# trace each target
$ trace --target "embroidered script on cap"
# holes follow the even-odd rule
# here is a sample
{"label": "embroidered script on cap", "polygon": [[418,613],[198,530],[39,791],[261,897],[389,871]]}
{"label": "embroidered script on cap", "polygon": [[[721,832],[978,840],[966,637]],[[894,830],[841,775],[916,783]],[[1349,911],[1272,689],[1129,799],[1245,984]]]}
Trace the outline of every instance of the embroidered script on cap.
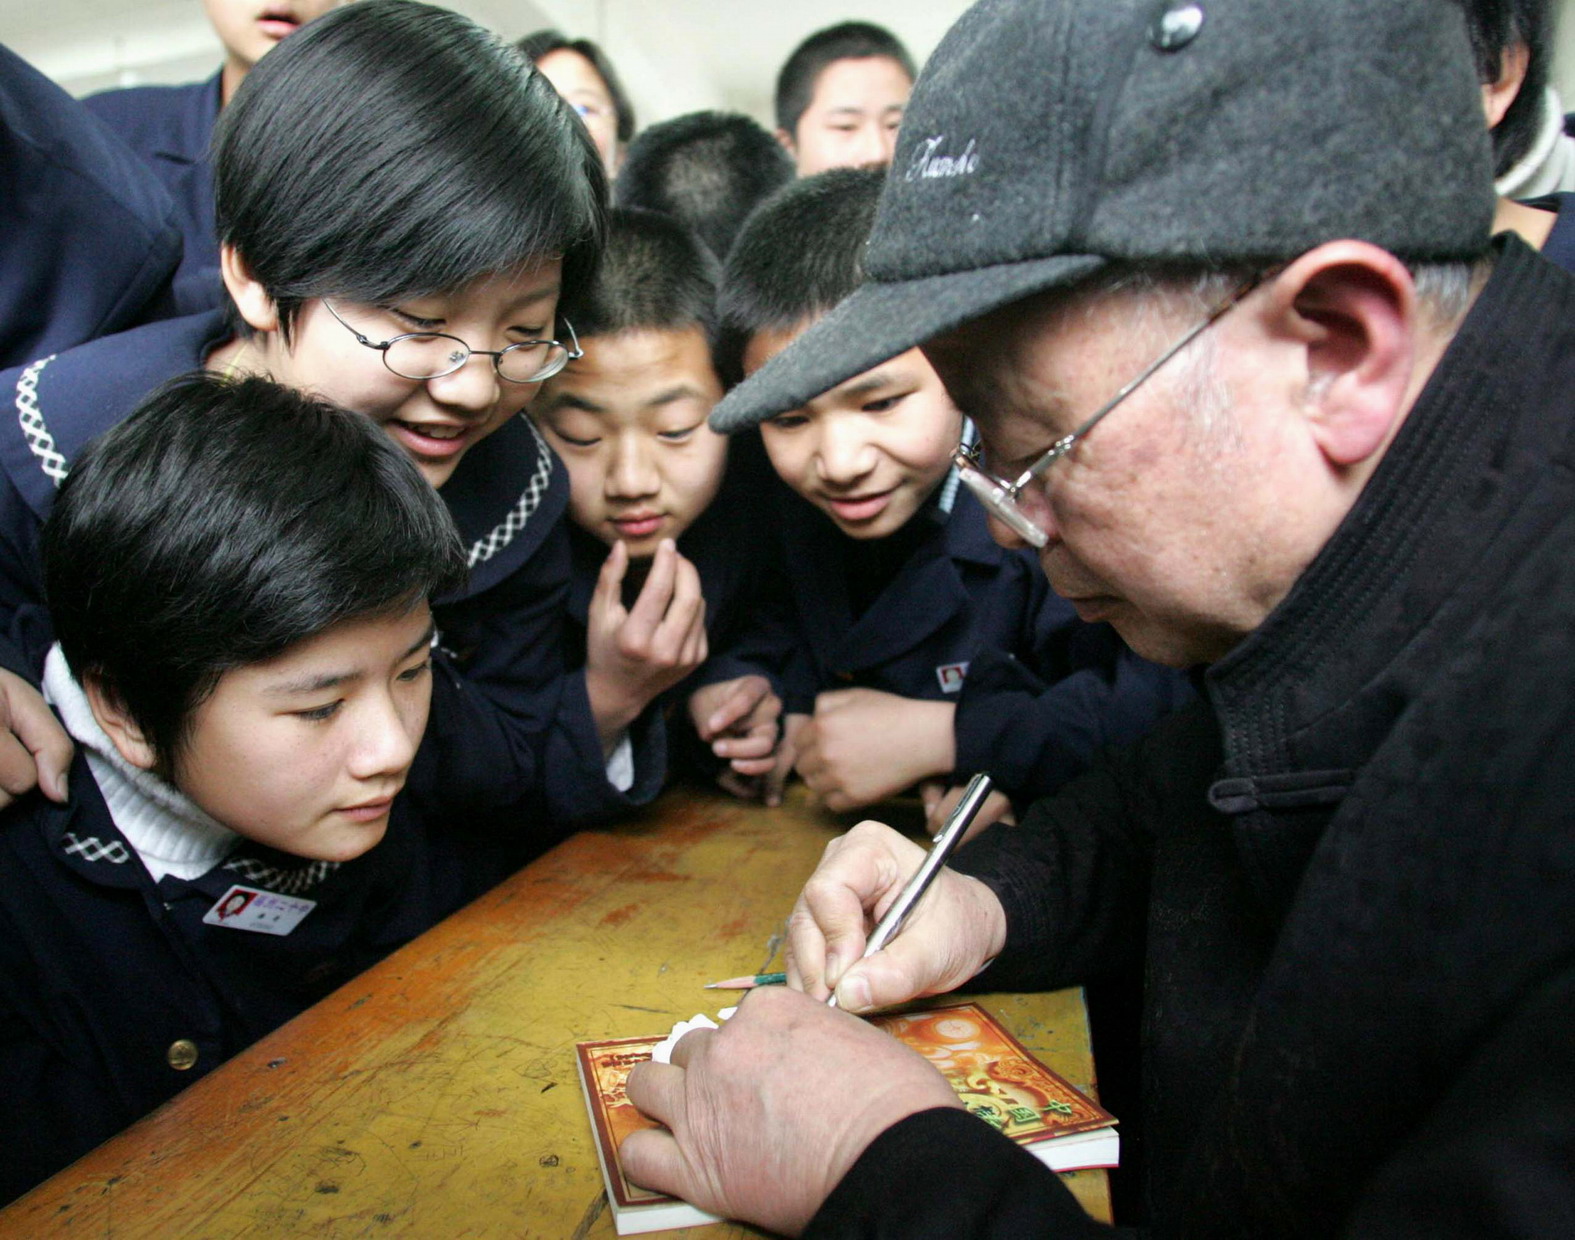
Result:
{"label": "embroidered script on cap", "polygon": [[904,175],[907,181],[931,178],[946,178],[969,175],[978,170],[979,156],[976,150],[976,139],[971,138],[957,155],[940,154],[939,149],[947,140],[946,135],[938,135],[921,140]]}

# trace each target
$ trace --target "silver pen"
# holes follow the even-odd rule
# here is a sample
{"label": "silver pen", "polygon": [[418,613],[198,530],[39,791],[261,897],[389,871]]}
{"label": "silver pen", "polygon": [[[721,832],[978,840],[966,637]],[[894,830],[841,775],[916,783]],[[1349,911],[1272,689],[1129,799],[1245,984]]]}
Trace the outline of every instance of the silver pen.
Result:
{"label": "silver pen", "polygon": [[[900,929],[907,916],[924,894],[972,824],[992,789],[992,777],[982,772],[972,777],[960,799],[935,837],[925,859],[908,881],[869,936],[861,958],[867,958],[883,948]],[[838,1006],[834,990],[827,1002],[830,1007]]]}

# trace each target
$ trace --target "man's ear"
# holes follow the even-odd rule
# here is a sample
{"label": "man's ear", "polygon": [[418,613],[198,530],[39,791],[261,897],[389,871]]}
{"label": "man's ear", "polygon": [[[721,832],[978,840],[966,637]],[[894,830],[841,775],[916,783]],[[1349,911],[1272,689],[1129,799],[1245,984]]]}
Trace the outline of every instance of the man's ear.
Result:
{"label": "man's ear", "polygon": [[132,765],[145,770],[153,770],[157,764],[156,755],[140,728],[126,711],[117,694],[96,675],[88,674],[82,678],[82,685],[94,717],[122,757]]}
{"label": "man's ear", "polygon": [[254,329],[260,331],[276,331],[279,326],[279,318],[276,305],[261,283],[256,280],[244,258],[232,244],[222,243],[220,249],[221,274],[227,290],[244,320]]}
{"label": "man's ear", "polygon": [[1290,263],[1270,282],[1265,312],[1273,329],[1305,352],[1305,386],[1302,396],[1303,414],[1320,450],[1333,466],[1357,466],[1382,450],[1409,406],[1410,386],[1417,359],[1415,290],[1409,271],[1395,256],[1366,242],[1338,241],[1319,246]]}
{"label": "man's ear", "polygon": [[1530,49],[1525,42],[1517,42],[1501,49],[1497,80],[1483,82],[1481,86],[1484,110],[1489,130],[1497,127],[1520,92],[1529,65]]}

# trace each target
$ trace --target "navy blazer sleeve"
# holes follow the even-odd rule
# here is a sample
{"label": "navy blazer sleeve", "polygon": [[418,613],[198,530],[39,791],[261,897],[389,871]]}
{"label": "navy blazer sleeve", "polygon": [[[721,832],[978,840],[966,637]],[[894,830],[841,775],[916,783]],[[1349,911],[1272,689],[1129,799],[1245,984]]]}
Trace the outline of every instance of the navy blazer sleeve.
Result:
{"label": "navy blazer sleeve", "polygon": [[1195,696],[1183,673],[1151,663],[1134,654],[1108,625],[1083,623],[1069,604],[1045,588],[1017,651],[983,649],[973,660],[959,698],[954,729],[959,776],[986,769],[1020,808],[1050,793],[1087,768],[1102,748],[1129,744],[1148,734],[1159,720]]}
{"label": "navy blazer sleeve", "polygon": [[0,165],[5,171],[0,208],[0,369],[54,353],[169,311],[170,280],[183,254],[177,207],[150,169],[86,108],[10,51],[0,46]]}
{"label": "navy blazer sleeve", "polygon": [[435,679],[432,711],[420,769],[412,773],[413,790],[424,800],[435,799],[456,812],[485,819],[500,814],[524,814],[565,827],[606,819],[651,800],[659,790],[665,770],[665,737],[660,720],[648,711],[630,732],[635,751],[635,784],[623,793],[610,783],[581,668],[571,667],[565,653],[569,559],[567,532],[561,517],[528,559],[490,589],[436,608],[447,672]]}

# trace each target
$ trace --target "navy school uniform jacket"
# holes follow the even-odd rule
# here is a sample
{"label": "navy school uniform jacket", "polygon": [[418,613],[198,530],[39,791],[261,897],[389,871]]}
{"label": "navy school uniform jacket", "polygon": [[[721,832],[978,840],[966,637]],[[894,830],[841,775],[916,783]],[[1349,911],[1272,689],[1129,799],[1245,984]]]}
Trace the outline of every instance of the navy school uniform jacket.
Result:
{"label": "navy school uniform jacket", "polygon": [[177,208],[154,174],[80,103],[7,49],[0,47],[0,256],[0,367],[12,366],[169,313],[169,281],[181,259],[182,245]]}
{"label": "navy school uniform jacket", "polygon": [[[0,816],[0,1069],[0,1129],[10,1136],[0,1167],[0,1205],[57,1171],[422,932],[485,888],[491,872],[470,873],[462,844],[427,830],[400,797],[383,841],[364,856],[342,863],[309,861],[246,841],[209,872],[189,881],[166,875],[156,885],[112,819],[81,753],[70,772],[70,803],[62,807],[35,794]],[[316,905],[288,935],[279,936],[204,924],[202,919],[235,883],[311,901]]]}
{"label": "navy school uniform jacket", "polygon": [[949,516],[933,502],[912,519],[930,524],[886,587],[857,618],[848,591],[848,560],[857,546],[824,514],[780,483],[774,488],[781,557],[801,654],[787,675],[786,711],[809,713],[819,692],[858,685],[920,700],[956,702],[956,778],[985,770],[1019,806],[1042,796],[1084,769],[1099,749],[1144,736],[1158,719],[1193,694],[1184,676],[1135,656],[1108,625],[1083,623],[1069,604],[1052,593],[1034,554],[994,543],[982,508],[965,488],[957,487]]}
{"label": "navy school uniform jacket", "polygon": [[1561,193],[1529,201],[1528,205],[1555,212],[1557,216],[1552,230],[1541,248],[1542,256],[1569,272],[1575,272],[1575,193]]}
{"label": "navy school uniform jacket", "polygon": [[184,257],[175,276],[175,313],[190,314],[221,307],[225,298],[219,270],[212,168],[207,154],[221,105],[221,75],[217,73],[205,81],[186,85],[137,87],[100,92],[83,100],[84,105],[142,159],[166,188],[179,211],[179,225],[184,241]]}
{"label": "navy school uniform jacket", "polygon": [[[464,590],[435,602],[440,652],[434,663],[432,715],[408,785],[418,799],[459,821],[497,818],[527,826],[528,840],[539,846],[544,818],[560,826],[606,818],[654,797],[662,778],[659,738],[634,733],[635,784],[624,794],[610,785],[582,676],[566,666],[563,622],[570,569],[565,514],[568,487],[565,469],[525,418],[514,418],[469,451],[441,492],[469,550],[470,576]],[[92,436],[122,420],[158,384],[200,366],[207,352],[227,337],[221,315],[213,313],[157,322],[0,375],[0,664],[37,684],[53,633],[42,597],[40,537],[55,491],[70,462]]]}

